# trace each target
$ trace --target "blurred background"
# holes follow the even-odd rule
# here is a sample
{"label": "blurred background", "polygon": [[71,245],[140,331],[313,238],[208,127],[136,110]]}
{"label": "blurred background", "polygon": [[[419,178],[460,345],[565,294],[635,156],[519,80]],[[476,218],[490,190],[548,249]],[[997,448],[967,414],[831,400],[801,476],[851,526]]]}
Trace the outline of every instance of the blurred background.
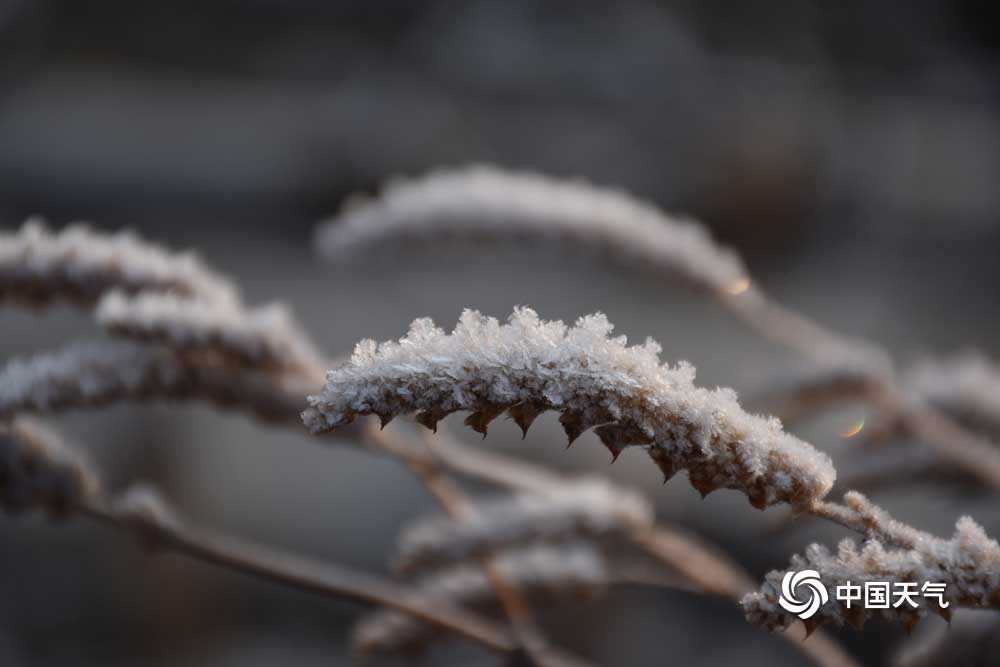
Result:
{"label": "blurred background", "polygon": [[[1000,322],[1000,46],[996,5],[982,0],[901,2],[513,2],[250,0],[157,3],[0,0],[0,223],[9,228],[36,213],[57,227],[82,218],[108,230],[126,226],[178,248],[195,247],[207,261],[239,279],[250,302],[285,299],[330,353],[347,352],[360,337],[398,338],[414,317],[429,315],[448,328],[466,305],[503,318],[516,303],[534,306],[543,317],[569,319],[600,309],[631,339],[658,338],[668,359],[694,362],[702,383],[751,391],[788,356],[743,331],[720,310],[661,280],[551,248],[402,249],[331,266],[310,251],[310,231],[353,191],[374,192],[387,177],[483,161],[623,187],[672,211],[696,215],[743,255],[767,291],[835,329],[886,343],[903,365],[924,355],[975,349],[996,355]],[[42,518],[0,519],[0,665],[350,665],[349,629],[359,610],[168,556],[149,556],[126,538],[84,522],[53,526]],[[75,414],[59,421],[66,432],[84,443],[117,488],[139,478],[156,481],[195,518],[305,553],[382,571],[401,523],[433,504],[400,466],[345,447],[319,448],[306,437],[198,406],[151,405]],[[788,646],[745,623],[732,604],[675,593],[631,590],[543,617],[555,640],[604,664],[758,665],[801,664]],[[759,576],[813,539],[834,543],[843,533],[807,521],[774,535],[781,511],[756,512],[734,491],[701,498],[682,480],[660,487],[657,470],[638,452],[607,468],[607,454],[590,435],[568,454],[552,415],[522,443],[514,425],[499,422],[482,445],[581,472],[598,471],[651,492],[663,517],[718,542]],[[874,498],[919,527],[949,535],[956,516],[971,513],[996,536],[1000,518],[989,495],[963,485],[890,484]],[[6,359],[95,332],[87,317],[66,307],[36,315],[0,310],[0,351]],[[875,624],[836,635],[867,664],[881,664],[904,634],[897,627]],[[848,406],[797,431],[837,455],[846,447],[838,433],[865,414],[860,406]],[[486,656],[455,646],[424,657],[423,664],[490,664]]]}

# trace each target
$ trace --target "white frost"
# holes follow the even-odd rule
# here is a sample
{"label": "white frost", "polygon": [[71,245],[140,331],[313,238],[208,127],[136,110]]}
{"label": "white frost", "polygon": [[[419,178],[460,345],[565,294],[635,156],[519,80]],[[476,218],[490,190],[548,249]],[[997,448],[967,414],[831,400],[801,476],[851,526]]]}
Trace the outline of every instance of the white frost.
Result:
{"label": "white frost", "polygon": [[506,410],[525,431],[539,412],[556,409],[571,441],[591,427],[615,456],[628,445],[644,445],[667,477],[685,468],[691,481],[703,494],[720,487],[742,490],[757,507],[783,502],[806,506],[827,494],[836,476],[828,456],[783,431],[779,421],[750,415],[742,410],[732,389],[703,389],[693,385],[694,369],[685,362],[674,368],[659,362],[660,345],[649,339],[644,345],[628,346],[625,337],[610,337],[613,327],[602,313],[580,318],[572,328],[559,321],[543,321],[529,308],[518,308],[505,324],[467,309],[451,335],[436,327],[430,319],[414,320],[407,335],[397,342],[361,341],[348,362],[330,371],[321,393],[309,397],[310,408],[303,413],[303,421],[315,434],[350,423],[359,415],[377,414],[383,421],[415,411],[420,422],[433,427],[439,419],[455,411],[472,411],[465,423],[485,434],[489,421]]}

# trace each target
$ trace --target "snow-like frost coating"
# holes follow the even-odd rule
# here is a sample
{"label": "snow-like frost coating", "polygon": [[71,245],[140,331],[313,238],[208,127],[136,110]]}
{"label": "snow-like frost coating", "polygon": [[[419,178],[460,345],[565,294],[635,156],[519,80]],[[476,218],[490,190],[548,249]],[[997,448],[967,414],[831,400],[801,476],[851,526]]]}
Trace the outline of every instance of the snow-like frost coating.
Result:
{"label": "snow-like frost coating", "polygon": [[[786,571],[816,570],[830,597],[807,622],[814,627],[827,622],[839,626],[846,621],[859,628],[871,617],[880,614],[887,619],[901,621],[910,627],[930,611],[947,617],[956,607],[999,607],[1000,603],[1000,547],[972,518],[964,517],[957,522],[955,535],[950,539],[942,539],[899,524],[898,528],[916,540],[911,549],[889,546],[883,538],[871,537],[861,545],[850,539],[843,540],[834,552],[819,544],[810,545],[803,556],[794,555],[787,570],[769,572],[761,589],[744,597],[742,605],[749,621],[772,630],[785,627],[798,618],[778,605],[782,582]],[[863,602],[854,601],[849,609],[837,598],[836,588],[848,584],[864,586],[865,582],[910,582],[918,584],[913,599],[919,606],[915,609],[907,602],[888,609],[865,608]],[[936,598],[925,597],[920,591],[925,582],[946,584],[944,595],[947,608],[939,607]],[[887,516],[883,512],[879,521],[885,521]]]}
{"label": "snow-like frost coating", "polygon": [[610,337],[613,327],[602,313],[583,317],[571,328],[558,321],[543,321],[530,308],[517,308],[506,324],[467,309],[452,333],[447,334],[428,319],[417,319],[399,342],[360,341],[350,361],[330,371],[321,393],[309,397],[310,408],[303,413],[304,424],[315,434],[353,422],[356,416],[376,414],[385,422],[399,415],[418,411],[417,420],[430,427],[452,411],[472,411],[465,423],[485,434],[489,421],[506,411],[525,431],[540,412],[556,410],[571,441],[591,427],[615,456],[629,445],[643,445],[667,477],[685,468],[693,485],[703,493],[719,488],[741,489],[757,507],[783,502],[805,507],[825,495],[834,483],[835,471],[828,456],[785,432],[778,420],[761,418],[742,411],[731,389],[710,390],[694,386],[694,368],[684,362],[675,368],[659,362],[660,345],[649,339],[644,345],[628,346],[625,337]]}
{"label": "snow-like frost coating", "polygon": [[365,201],[352,200],[340,215],[318,227],[315,243],[320,253],[329,257],[346,257],[359,248],[389,241],[452,238],[521,239],[552,238],[609,252],[623,260],[682,277],[699,288],[736,294],[750,286],[748,275],[737,254],[717,244],[703,226],[693,221],[675,219],[656,207],[617,190],[595,186],[579,180],[563,180],[526,172],[510,172],[487,166],[474,166],[461,169],[435,171],[419,179],[392,181],[377,198]]}
{"label": "snow-like frost coating", "polygon": [[248,371],[237,372],[225,367],[187,364],[169,349],[122,340],[78,341],[57,350],[11,360],[0,371],[0,419],[21,413],[53,413],[75,408],[99,407],[124,400],[173,399],[205,399],[220,405],[244,408],[264,419],[290,419],[297,413],[304,393],[293,387],[284,388],[271,377]]}
{"label": "snow-like frost coating", "polygon": [[397,570],[406,572],[469,559],[473,557],[536,541],[551,542],[582,536],[598,537],[625,536],[651,528],[654,520],[653,507],[641,495],[603,480],[596,478],[560,484],[546,492],[519,493],[475,502],[473,514],[460,520],[443,515],[434,515],[416,520],[405,528],[401,535],[394,564]]}
{"label": "snow-like frost coating", "polygon": [[237,291],[229,281],[209,270],[192,253],[173,253],[158,245],[147,242],[127,231],[110,234],[95,231],[82,224],[71,225],[56,233],[51,232],[39,220],[29,220],[16,232],[0,232],[0,301],[12,300],[42,307],[56,299],[92,304],[109,289],[117,288],[132,293],[144,290],[165,291],[217,301],[234,299]]}
{"label": "snow-like frost coating", "polygon": [[203,351],[224,360],[230,360],[251,367],[276,367],[294,369],[314,369],[323,362],[309,338],[299,327],[283,304],[274,304],[248,310],[236,300],[221,303],[154,292],[144,293],[131,297],[116,289],[100,300],[96,313],[98,323],[118,335],[164,342],[173,349]]}

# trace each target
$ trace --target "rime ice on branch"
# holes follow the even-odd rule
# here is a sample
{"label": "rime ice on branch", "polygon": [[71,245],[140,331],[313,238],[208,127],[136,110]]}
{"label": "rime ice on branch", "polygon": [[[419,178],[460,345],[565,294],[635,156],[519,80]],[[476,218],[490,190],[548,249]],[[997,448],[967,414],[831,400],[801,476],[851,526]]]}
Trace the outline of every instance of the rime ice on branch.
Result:
{"label": "rime ice on branch", "polygon": [[540,238],[565,239],[616,255],[627,262],[643,264],[657,270],[668,270],[701,289],[732,294],[746,289],[751,282],[737,254],[718,245],[703,226],[695,222],[673,218],[656,207],[615,189],[597,187],[582,181],[561,180],[531,173],[508,172],[485,165],[462,169],[437,171],[420,178],[393,182],[376,199],[351,203],[340,216],[323,224],[317,231],[316,246],[326,256],[345,256],[361,245],[430,237],[503,239],[516,238]]}
{"label": "rime ice on branch", "polygon": [[504,325],[475,311],[465,311],[450,336],[426,318],[414,321],[407,336],[396,342],[361,341],[349,362],[330,371],[323,391],[309,398],[310,406],[302,415],[311,432],[320,433],[352,422],[359,415],[377,414],[384,423],[401,414],[416,412],[418,421],[433,428],[438,420],[455,411],[472,411],[465,423],[485,434],[490,421],[506,411],[525,431],[542,411],[556,410],[571,442],[591,427],[615,457],[629,445],[643,445],[667,477],[685,468],[693,485],[704,493],[720,487],[742,490],[758,508],[784,501],[804,508],[826,495],[836,476],[829,457],[783,431],[779,422],[751,415],[741,409],[730,389],[709,390],[694,386],[694,368],[684,363],[674,368],[659,362],[660,346],[651,340],[640,346],[628,346],[625,337],[610,337],[613,326],[600,314],[580,318],[574,327],[539,319],[534,310],[519,308]]}
{"label": "rime ice on branch", "polygon": [[286,386],[273,377],[251,372],[234,372],[227,368],[187,364],[168,348],[119,340],[72,343],[58,350],[8,362],[0,371],[0,419],[20,413],[52,413],[70,409],[98,407],[125,400],[176,399],[205,399],[217,404],[243,408],[264,419],[290,420],[299,412],[305,391],[302,387]]}
{"label": "rime ice on branch", "polygon": [[22,418],[0,425],[0,505],[9,512],[27,511],[36,508],[43,508],[55,517],[64,515],[97,496],[100,490],[98,479],[82,456],[65,447],[59,435],[34,420]]}
{"label": "rime ice on branch", "polygon": [[234,299],[237,291],[229,281],[209,270],[191,253],[172,253],[158,245],[147,242],[127,231],[109,234],[94,231],[84,225],[71,225],[56,233],[50,232],[41,222],[30,220],[15,232],[0,232],[0,301],[12,300],[35,306],[44,306],[54,300],[66,300],[91,305],[110,289],[116,288],[132,293],[147,290],[174,293],[218,302]]}
{"label": "rime ice on branch", "polygon": [[290,369],[308,372],[322,365],[321,358],[308,337],[298,326],[286,308],[279,303],[249,310],[236,300],[220,303],[159,293],[144,293],[131,297],[117,290],[106,295],[99,304],[96,315],[99,324],[114,333],[143,340],[161,341],[173,349],[206,353],[212,357],[254,368],[270,367]]}
{"label": "rime ice on branch", "polygon": [[[846,621],[860,629],[865,621],[876,614],[911,626],[930,611],[947,617],[957,607],[1000,607],[1000,547],[969,516],[958,520],[954,536],[948,540],[910,529],[904,531],[917,539],[910,548],[892,546],[885,538],[871,537],[861,546],[851,539],[842,540],[835,553],[817,543],[807,547],[804,556],[794,556],[787,571],[816,570],[830,597],[807,622],[814,627],[828,622],[840,627]],[[785,571],[769,572],[761,589],[746,596],[742,602],[748,621],[772,630],[785,627],[798,618],[780,606],[778,602]],[[865,582],[911,583],[915,608],[907,601],[887,609],[866,608],[862,601],[855,600],[848,610],[845,600],[838,599],[837,588],[849,583],[864,588]],[[936,598],[924,596],[919,590],[926,582],[946,584],[943,599],[947,606],[941,608]],[[894,597],[889,601],[894,604],[898,600]]]}
{"label": "rime ice on branch", "polygon": [[466,560],[489,553],[532,542],[552,542],[582,536],[601,538],[615,535],[624,536],[651,529],[654,518],[653,507],[640,495],[597,478],[559,484],[546,493],[524,492],[477,502],[471,516],[458,521],[449,517],[436,515],[417,520],[405,528],[400,538],[395,565],[398,570],[406,572]]}

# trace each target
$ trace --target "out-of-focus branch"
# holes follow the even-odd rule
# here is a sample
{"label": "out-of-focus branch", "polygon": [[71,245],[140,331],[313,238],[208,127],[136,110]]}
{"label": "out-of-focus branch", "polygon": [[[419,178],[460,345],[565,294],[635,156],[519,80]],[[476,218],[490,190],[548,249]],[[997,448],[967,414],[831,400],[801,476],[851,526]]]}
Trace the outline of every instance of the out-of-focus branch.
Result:
{"label": "out-of-focus branch", "polygon": [[194,526],[180,519],[164,501],[147,489],[138,488],[111,502],[94,501],[82,510],[86,514],[118,529],[134,533],[155,547],[168,549],[203,561],[325,596],[352,600],[363,604],[383,606],[401,611],[478,643],[491,650],[504,653],[515,650],[516,646],[508,633],[473,613],[430,600],[374,575],[326,562],[315,561]]}

